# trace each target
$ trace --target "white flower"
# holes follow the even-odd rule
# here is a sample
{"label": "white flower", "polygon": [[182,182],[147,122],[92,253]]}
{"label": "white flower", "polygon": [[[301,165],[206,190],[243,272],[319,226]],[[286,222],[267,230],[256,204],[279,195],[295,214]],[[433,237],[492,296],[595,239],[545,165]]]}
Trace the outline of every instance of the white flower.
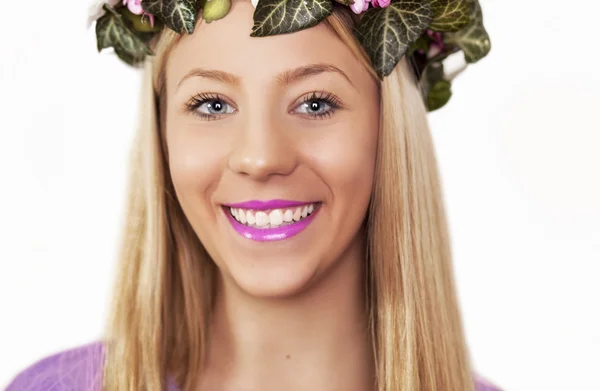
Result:
{"label": "white flower", "polygon": [[251,2],[254,7],[255,9],[258,3],[258,0],[251,0]]}
{"label": "white flower", "polygon": [[122,0],[94,0],[94,1],[89,11],[88,24],[88,28],[91,27],[92,23],[104,15],[105,12],[102,7],[105,3],[112,7],[116,6]]}

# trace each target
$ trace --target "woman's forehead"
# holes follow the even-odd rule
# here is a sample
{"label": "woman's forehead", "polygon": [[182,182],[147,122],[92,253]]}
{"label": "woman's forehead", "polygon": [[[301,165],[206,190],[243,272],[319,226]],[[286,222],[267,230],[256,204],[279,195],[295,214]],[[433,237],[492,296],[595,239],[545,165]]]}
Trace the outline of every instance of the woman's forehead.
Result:
{"label": "woman's forehead", "polygon": [[196,68],[214,69],[241,76],[242,79],[249,75],[259,77],[272,78],[287,70],[310,64],[329,64],[342,70],[351,78],[358,72],[366,72],[361,69],[362,65],[352,52],[324,22],[314,27],[294,33],[263,37],[251,37],[254,8],[249,0],[235,0],[230,11],[224,18],[210,23],[200,22],[193,34],[184,36],[170,54],[167,67],[169,84],[176,83],[192,70]]}

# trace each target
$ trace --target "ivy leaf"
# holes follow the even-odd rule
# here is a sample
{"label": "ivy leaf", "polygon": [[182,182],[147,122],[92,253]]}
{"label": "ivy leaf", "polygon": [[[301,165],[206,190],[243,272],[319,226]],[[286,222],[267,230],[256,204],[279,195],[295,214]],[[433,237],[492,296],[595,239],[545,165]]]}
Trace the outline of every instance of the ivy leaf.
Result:
{"label": "ivy leaf", "polygon": [[106,48],[113,47],[117,56],[130,65],[134,66],[143,61],[146,55],[153,55],[153,52],[142,38],[138,37],[131,27],[129,27],[129,23],[123,16],[107,5],[103,5],[106,12],[97,22],[96,25],[97,47],[99,52]]}
{"label": "ivy leaf", "polygon": [[434,84],[441,80],[445,80],[444,75],[445,75],[443,63],[441,62],[428,62],[421,73],[419,83],[424,96],[426,97]]}
{"label": "ivy leaf", "polygon": [[427,37],[427,36],[423,34],[413,43],[412,43],[408,50],[408,54],[411,55],[416,51],[422,51],[427,52],[429,49],[430,41]]}
{"label": "ivy leaf", "polygon": [[154,15],[159,18],[172,30],[181,34],[185,33],[190,34],[194,32],[196,21],[196,14],[198,10],[197,5],[197,0],[145,0],[141,3],[144,11]]}
{"label": "ivy leaf", "polygon": [[433,20],[429,27],[432,30],[442,32],[454,32],[463,28],[469,24],[470,20],[470,15],[472,11],[473,4],[471,0],[431,0],[431,4],[434,14]]}
{"label": "ivy leaf", "polygon": [[254,25],[250,35],[254,37],[261,37],[295,32],[315,26],[332,13],[334,3],[330,0],[260,0],[257,5],[254,15]]}
{"label": "ivy leaf", "polygon": [[421,35],[432,20],[433,12],[428,1],[412,0],[394,0],[387,8],[371,8],[365,12],[355,31],[358,39],[367,52],[380,78],[389,75],[409,48]]}
{"label": "ivy leaf", "polygon": [[491,49],[491,42],[488,34],[484,27],[482,11],[478,0],[468,0],[472,2],[472,11],[470,17],[470,23],[463,29],[454,33],[449,33],[445,35],[445,41],[451,44],[455,44],[464,52],[464,56],[467,63],[474,63],[485,57]]}
{"label": "ivy leaf", "polygon": [[429,112],[437,110],[445,105],[450,99],[452,95],[451,88],[451,83],[446,80],[440,80],[432,86],[427,96],[427,107]]}
{"label": "ivy leaf", "polygon": [[444,66],[441,61],[433,61],[428,63],[423,71],[419,82],[425,103],[429,111],[434,111],[444,106],[448,102],[451,97],[451,82],[446,80]]}
{"label": "ivy leaf", "polygon": [[340,4],[344,5],[345,6],[349,6],[353,4],[354,2],[354,0],[333,0]]}

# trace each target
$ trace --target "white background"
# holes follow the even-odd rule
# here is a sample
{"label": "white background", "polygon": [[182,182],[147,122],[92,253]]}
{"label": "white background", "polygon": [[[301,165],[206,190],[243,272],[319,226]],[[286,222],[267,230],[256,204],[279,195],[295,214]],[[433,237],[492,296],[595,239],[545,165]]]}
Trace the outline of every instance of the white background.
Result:
{"label": "white background", "polygon": [[[600,390],[600,137],[600,76],[597,22],[600,7],[596,1],[483,0],[485,23],[494,43],[490,56],[461,75],[454,84],[454,97],[448,106],[430,116],[441,168],[454,248],[455,268],[467,336],[476,369],[508,391]],[[123,207],[126,158],[136,114],[139,74],[121,64],[111,55],[97,55],[93,30],[85,30],[89,1],[4,0],[1,7],[0,52],[0,389],[19,371],[46,355],[99,338],[105,321]]]}

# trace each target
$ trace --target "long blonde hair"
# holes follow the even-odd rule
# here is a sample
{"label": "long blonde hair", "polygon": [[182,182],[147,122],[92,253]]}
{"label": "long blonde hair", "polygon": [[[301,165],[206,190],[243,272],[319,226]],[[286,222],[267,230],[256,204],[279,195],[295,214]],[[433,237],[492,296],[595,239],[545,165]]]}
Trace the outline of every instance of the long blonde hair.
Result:
{"label": "long blonde hair", "polygon": [[[403,60],[380,84],[381,119],[374,185],[367,221],[367,293],[378,391],[470,391],[475,386],[456,296],[449,238],[436,159],[424,104],[407,62]],[[187,391],[197,384],[205,358],[215,267],[179,206],[169,174],[166,144],[164,140],[165,62],[171,49],[177,44],[178,36],[166,28],[155,48],[156,56],[145,64],[139,127],[131,154],[128,202],[112,310],[105,337],[105,359],[103,387],[105,391],[164,390],[168,377]],[[337,6],[327,23],[375,76],[364,52],[351,33],[353,18]]]}

